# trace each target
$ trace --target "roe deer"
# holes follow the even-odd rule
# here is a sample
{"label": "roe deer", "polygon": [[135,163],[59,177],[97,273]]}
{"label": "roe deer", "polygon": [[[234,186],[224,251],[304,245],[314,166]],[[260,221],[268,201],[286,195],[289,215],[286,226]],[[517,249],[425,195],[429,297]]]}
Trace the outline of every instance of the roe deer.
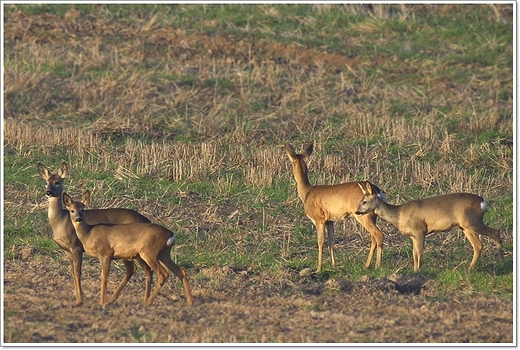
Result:
{"label": "roe deer", "polygon": [[[40,163],[37,164],[38,169],[41,176],[46,182],[46,195],[49,201],[48,216],[53,233],[53,238],[60,247],[65,250],[72,269],[72,274],[74,281],[77,307],[83,303],[83,295],[81,285],[81,272],[82,260],[84,249],[76,233],[69,217],[69,212],[63,208],[62,202],[63,184],[63,179],[68,176],[68,169],[66,163],[63,161],[56,171],[52,173],[45,166]],[[116,223],[121,224],[125,223],[146,222],[150,222],[147,218],[132,209],[113,208],[107,209],[86,210],[85,215],[86,221],[90,224],[107,223]],[[115,293],[116,297],[135,271],[135,264],[131,261],[124,261],[126,269],[126,273],[125,277],[117,288]],[[152,273],[143,267],[146,274]],[[147,279],[152,277],[147,275]],[[143,262],[136,260],[141,264]]]}
{"label": "roe deer", "polygon": [[[376,248],[377,254],[375,266],[379,267],[381,262],[383,241],[383,234],[376,225],[377,216],[373,214],[366,216],[354,215],[363,194],[356,181],[333,185],[320,185],[312,186],[309,182],[306,160],[312,153],[314,144],[310,143],[305,146],[303,154],[297,154],[289,144],[285,145],[286,152],[293,165],[293,172],[297,186],[298,196],[303,203],[306,216],[316,225],[318,246],[318,265],[317,272],[321,271],[322,265],[323,247],[325,239],[325,228],[327,229],[328,235],[327,239],[333,267],[335,263],[333,248],[334,244],[334,221],[340,221],[352,216],[371,234],[371,248],[364,268],[369,268]],[[375,186],[379,195],[384,196],[384,192]]]}
{"label": "roe deer", "polygon": [[425,236],[434,232],[443,232],[455,227],[461,228],[473,247],[474,254],[469,269],[474,268],[481,254],[482,246],[479,236],[481,234],[491,238],[497,242],[499,260],[501,264],[504,259],[500,235],[497,230],[489,227],[483,223],[483,216],[487,209],[487,203],[482,197],[468,193],[455,193],[411,201],[401,205],[390,205],[375,194],[372,186],[367,183],[365,187],[359,185],[364,194],[356,213],[360,215],[374,213],[398,228],[402,235],[408,236],[412,239],[413,249],[414,271],[418,271],[421,264],[421,256],[423,251]]}
{"label": "roe deer", "polygon": [[[151,295],[144,300],[144,305],[151,305],[168,277],[167,268],[175,274],[183,283],[188,305],[192,307],[193,301],[186,271],[171,261],[170,252],[175,240],[174,234],[169,230],[157,224],[149,223],[114,224],[102,224],[90,225],[86,224],[84,206],[90,199],[90,192],[86,191],[80,201],[74,201],[67,193],[63,193],[63,201],[70,214],[70,219],[83,246],[86,253],[99,259],[102,267],[100,305],[106,305],[106,290],[111,261],[115,259],[141,259],[158,275],[158,280]],[[145,288],[149,289],[148,280]]]}

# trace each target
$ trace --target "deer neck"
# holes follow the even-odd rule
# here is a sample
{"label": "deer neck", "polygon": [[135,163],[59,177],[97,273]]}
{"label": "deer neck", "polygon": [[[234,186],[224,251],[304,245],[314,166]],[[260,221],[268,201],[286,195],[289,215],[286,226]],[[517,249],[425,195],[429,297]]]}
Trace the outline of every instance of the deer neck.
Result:
{"label": "deer neck", "polygon": [[305,203],[305,197],[306,199],[308,193],[312,188],[313,186],[309,183],[308,176],[307,172],[304,172],[301,165],[299,163],[295,163],[293,167],[293,172],[296,182],[298,195],[302,202]]}
{"label": "deer neck", "polygon": [[398,227],[400,212],[400,206],[397,206],[389,204],[381,200],[381,204],[374,210],[374,213],[385,220],[397,227]]}
{"label": "deer neck", "polygon": [[63,208],[63,205],[61,195],[59,196],[48,197],[49,206],[48,209],[48,217],[52,227],[54,222],[55,223],[66,219],[69,220],[68,216],[68,212]]}
{"label": "deer neck", "polygon": [[77,235],[83,245],[85,245],[85,241],[89,238],[92,227],[92,226],[88,225],[86,221],[84,219],[80,222],[76,222],[74,221],[72,222]]}

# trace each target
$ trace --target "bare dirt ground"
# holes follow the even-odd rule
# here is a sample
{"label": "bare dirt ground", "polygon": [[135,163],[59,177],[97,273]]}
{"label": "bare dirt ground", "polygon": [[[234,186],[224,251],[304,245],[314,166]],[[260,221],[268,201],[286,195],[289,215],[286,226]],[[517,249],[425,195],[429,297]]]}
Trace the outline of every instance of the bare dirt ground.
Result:
{"label": "bare dirt ground", "polygon": [[[265,342],[290,343],[513,343],[513,302],[502,300],[494,296],[479,296],[470,298],[464,295],[439,296],[434,282],[420,275],[410,276],[393,276],[374,281],[350,281],[346,278],[323,280],[311,272],[307,274],[296,271],[282,271],[276,276],[261,275],[251,271],[229,267],[188,268],[195,304],[192,308],[188,307],[179,280],[171,276],[152,306],[147,308],[141,304],[144,282],[143,273],[138,270],[118,300],[104,309],[98,305],[100,268],[97,260],[86,259],[83,266],[84,306],[73,307],[75,300],[67,262],[64,256],[57,258],[28,253],[17,259],[4,261],[4,343],[120,343],[131,342],[154,343],[250,343]],[[113,290],[123,275],[121,268],[113,263],[110,279],[109,292]]]}

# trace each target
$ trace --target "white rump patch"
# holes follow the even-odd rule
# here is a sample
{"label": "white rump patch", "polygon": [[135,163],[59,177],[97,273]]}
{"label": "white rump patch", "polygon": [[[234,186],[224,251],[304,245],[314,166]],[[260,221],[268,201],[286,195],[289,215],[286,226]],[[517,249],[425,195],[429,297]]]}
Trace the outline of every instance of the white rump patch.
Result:
{"label": "white rump patch", "polygon": [[167,246],[171,246],[175,241],[175,235],[174,235],[168,239],[166,243]]}
{"label": "white rump patch", "polygon": [[483,212],[486,212],[487,210],[487,203],[484,199],[481,203],[481,208]]}

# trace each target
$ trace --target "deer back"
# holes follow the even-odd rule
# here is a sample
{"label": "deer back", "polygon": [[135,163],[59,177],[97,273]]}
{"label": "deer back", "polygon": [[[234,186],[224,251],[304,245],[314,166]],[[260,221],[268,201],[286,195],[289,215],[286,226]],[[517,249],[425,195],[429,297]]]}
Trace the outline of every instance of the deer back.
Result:
{"label": "deer back", "polygon": [[118,224],[141,223],[148,223],[151,221],[141,214],[131,209],[117,208],[109,208],[105,209],[97,209],[85,210],[85,218],[86,222],[90,225],[101,224],[101,223],[108,224]]}
{"label": "deer back", "polygon": [[147,250],[159,252],[162,248],[166,247],[169,239],[174,236],[173,232],[160,225],[151,223],[132,223],[130,224],[117,224],[113,225],[101,224],[90,226],[90,230],[88,233],[88,239],[83,242],[86,251],[97,250],[101,247],[108,247],[113,253],[114,258],[129,259],[134,257],[144,250]]}
{"label": "deer back", "polygon": [[485,201],[482,197],[468,193],[455,193],[451,194],[443,195],[407,202],[400,207],[400,220],[405,221],[407,226],[412,226],[411,220],[421,220],[425,222],[427,232],[445,231],[453,227],[466,227],[471,226],[475,222],[482,219],[484,212],[481,204]]}
{"label": "deer back", "polygon": [[[357,182],[348,182],[346,183],[331,185],[322,185],[314,186],[309,192],[305,200],[305,210],[308,215],[322,215],[325,220],[338,221],[350,216],[355,215],[358,205],[363,198],[364,194]],[[375,194],[383,193],[378,187],[372,184]]]}

